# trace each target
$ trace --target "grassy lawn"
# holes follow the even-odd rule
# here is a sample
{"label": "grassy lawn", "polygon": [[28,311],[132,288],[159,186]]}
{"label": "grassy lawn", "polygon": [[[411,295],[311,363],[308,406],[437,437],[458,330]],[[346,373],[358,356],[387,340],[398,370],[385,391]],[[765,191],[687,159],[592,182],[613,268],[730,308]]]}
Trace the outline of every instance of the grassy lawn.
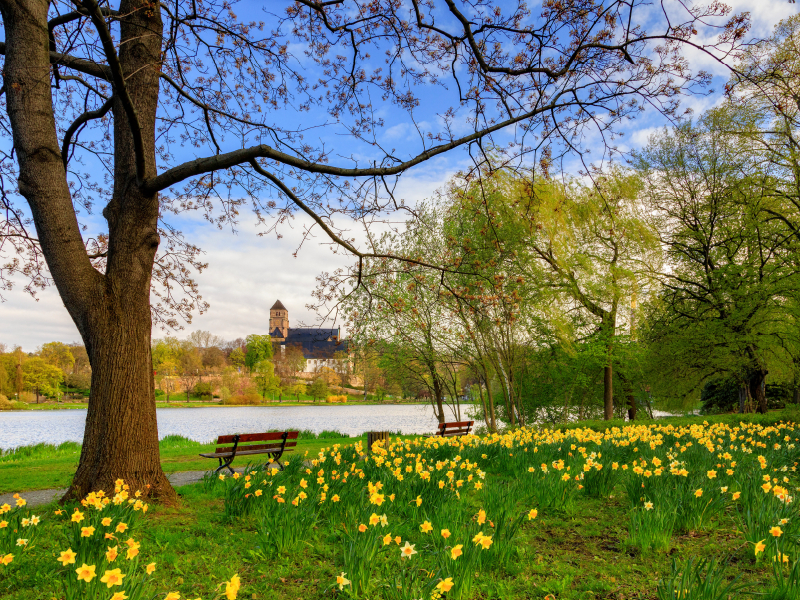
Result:
{"label": "grassy lawn", "polygon": [[[56,506],[19,509],[18,517],[37,514],[43,519],[37,529],[18,529],[33,540],[24,551],[13,545],[14,535],[0,531],[0,553],[14,553],[13,561],[0,569],[0,598],[19,600],[65,598],[61,582],[71,581],[66,598],[108,598],[123,589],[132,600],[164,599],[168,592],[179,592],[181,598],[217,599],[235,573],[242,579],[238,598],[296,600],[358,597],[371,600],[507,600],[636,600],[731,600],[736,599],[795,600],[800,597],[800,520],[791,495],[798,487],[796,468],[800,455],[800,428],[792,424],[704,423],[700,417],[681,427],[667,424],[609,429],[523,430],[496,437],[422,441],[419,437],[395,441],[387,454],[360,461],[350,445],[326,452],[323,461],[308,467],[299,454],[283,472],[210,480],[179,488],[180,503],[172,508],[153,504],[145,516],[124,502],[102,508],[81,507],[81,522],[70,523],[73,507],[56,517]],[[197,445],[176,440],[162,444],[166,470],[195,468]],[[130,561],[108,558],[106,551],[113,543],[126,551],[128,537],[141,545],[141,554]],[[127,579],[113,590],[98,582],[104,571],[120,567]],[[75,568],[84,563],[98,566],[94,584],[77,582]],[[695,579],[687,575],[690,561],[715,560],[711,575],[707,565]],[[339,440],[306,440],[301,447],[311,455]],[[56,559],[68,547],[78,551],[75,563],[62,568]],[[107,542],[102,536],[122,520],[131,529]],[[786,554],[788,564],[776,580],[772,558]],[[81,538],[81,527],[92,524],[97,528]],[[344,572],[346,580],[339,591],[335,578]],[[154,574],[143,574],[148,563],[156,562]],[[146,581],[140,596],[132,584]],[[411,558],[401,559],[401,548],[406,548]],[[737,593],[735,586],[751,585]]]}

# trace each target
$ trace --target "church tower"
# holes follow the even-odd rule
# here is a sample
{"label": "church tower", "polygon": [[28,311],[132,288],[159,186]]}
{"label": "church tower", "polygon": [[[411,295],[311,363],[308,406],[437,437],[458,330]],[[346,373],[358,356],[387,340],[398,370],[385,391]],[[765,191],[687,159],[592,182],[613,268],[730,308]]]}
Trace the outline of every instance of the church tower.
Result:
{"label": "church tower", "polygon": [[277,300],[270,310],[270,315],[269,330],[271,334],[276,328],[280,330],[283,339],[287,338],[289,328],[288,311],[281,301]]}

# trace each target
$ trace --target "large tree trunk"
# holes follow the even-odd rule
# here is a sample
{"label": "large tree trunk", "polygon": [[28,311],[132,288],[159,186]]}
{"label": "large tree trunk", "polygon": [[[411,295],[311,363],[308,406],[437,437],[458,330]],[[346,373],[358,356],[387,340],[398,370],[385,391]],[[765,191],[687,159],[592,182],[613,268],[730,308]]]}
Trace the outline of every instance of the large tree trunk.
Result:
{"label": "large tree trunk", "polygon": [[[91,337],[94,341],[91,347],[87,344],[92,367],[92,385],[80,462],[71,487],[65,498],[81,497],[90,491],[98,489],[111,490],[116,478],[123,478],[132,488],[171,500],[174,494],[162,470],[160,462],[154,393],[151,371],[149,303],[133,302],[113,322]],[[130,310],[138,305],[139,311]]]}
{"label": "large tree trunk", "polygon": [[[113,109],[115,166],[113,196],[103,212],[109,227],[109,244],[105,275],[95,270],[87,254],[75,214],[58,141],[52,100],[46,0],[1,0],[0,4],[7,43],[3,78],[19,171],[19,190],[29,203],[40,245],[56,287],[85,344],[92,369],[92,387],[80,464],[66,498],[76,498],[96,489],[112,490],[114,480],[121,477],[133,488],[171,500],[176,497],[160,466],[150,348],[150,282],[158,241],[158,196],[144,196],[138,189],[131,127],[116,90]],[[155,175],[155,118],[158,96],[162,22],[160,12],[147,2],[123,0],[120,6],[121,22],[119,62],[140,126],[144,149],[145,176]]]}

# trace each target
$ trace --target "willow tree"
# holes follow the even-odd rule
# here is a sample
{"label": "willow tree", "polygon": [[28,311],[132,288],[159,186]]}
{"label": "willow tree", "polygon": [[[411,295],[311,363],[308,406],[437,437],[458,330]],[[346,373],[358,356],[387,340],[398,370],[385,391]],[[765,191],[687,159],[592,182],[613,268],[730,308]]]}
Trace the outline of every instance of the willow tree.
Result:
{"label": "willow tree", "polygon": [[[553,157],[581,142],[592,128],[609,141],[617,125],[647,105],[675,114],[680,96],[708,82],[710,75],[692,71],[680,51],[687,43],[722,60],[742,41],[748,26],[746,16],[729,17],[723,4],[687,8],[684,2],[661,3],[661,18],[646,0],[567,0],[544,3],[535,15],[523,4],[365,0],[270,2],[264,6],[263,20],[239,19],[232,3],[213,0],[156,4],[147,0],[2,0],[4,132],[0,193],[2,201],[3,286],[27,276],[29,290],[53,282],[84,341],[92,368],[92,387],[80,463],[67,496],[78,496],[122,477],[153,493],[174,496],[160,466],[150,349],[152,320],[170,323],[204,306],[192,278],[191,266],[202,268],[197,247],[177,234],[171,214],[196,209],[217,226],[231,223],[248,202],[265,224],[279,225],[301,211],[360,263],[371,252],[355,247],[351,233],[343,233],[341,215],[362,218],[366,227],[403,204],[394,194],[394,179],[427,160],[463,146],[478,163],[487,144],[502,147],[508,162],[549,144]],[[383,116],[373,101],[382,101],[391,120],[419,133],[401,151],[382,145]],[[105,218],[100,231],[81,228],[97,205]]]}

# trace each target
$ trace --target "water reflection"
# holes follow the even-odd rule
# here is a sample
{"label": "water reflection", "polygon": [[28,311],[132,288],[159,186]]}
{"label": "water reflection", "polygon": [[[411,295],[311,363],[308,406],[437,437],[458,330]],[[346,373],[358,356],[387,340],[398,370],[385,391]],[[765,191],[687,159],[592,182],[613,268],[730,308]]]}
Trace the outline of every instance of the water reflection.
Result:
{"label": "water reflection", "polygon": [[[175,433],[200,442],[210,442],[220,434],[258,432],[270,429],[307,429],[318,433],[323,430],[337,430],[350,435],[357,435],[367,431],[399,431],[406,434],[432,432],[437,424],[431,405],[402,405],[251,407],[163,408],[157,410],[159,438]],[[0,449],[5,449],[44,442],[57,445],[65,441],[82,442],[86,413],[85,409],[65,410],[0,412]]]}

